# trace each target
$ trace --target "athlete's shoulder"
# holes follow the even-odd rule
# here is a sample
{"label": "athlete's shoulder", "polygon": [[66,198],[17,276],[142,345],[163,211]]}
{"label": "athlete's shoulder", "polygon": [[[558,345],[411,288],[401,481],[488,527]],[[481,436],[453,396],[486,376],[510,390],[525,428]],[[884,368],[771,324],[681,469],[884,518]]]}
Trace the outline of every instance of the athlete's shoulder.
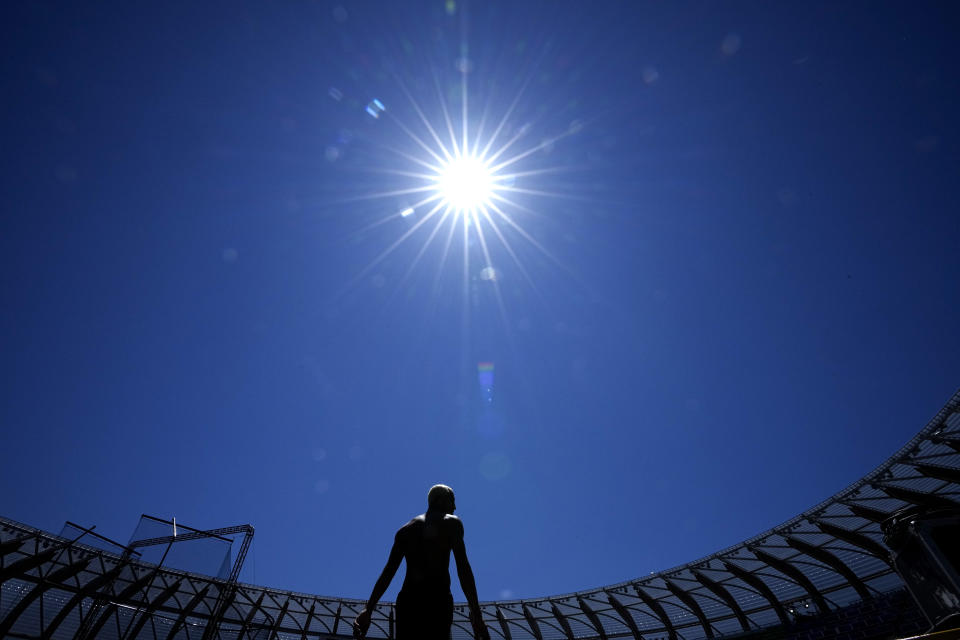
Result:
{"label": "athlete's shoulder", "polygon": [[450,514],[446,514],[444,517],[444,526],[462,536],[464,531],[463,523],[457,516]]}
{"label": "athlete's shoulder", "polygon": [[425,521],[425,515],[421,514],[412,518],[405,524],[401,527],[401,531],[402,530],[419,527],[423,525]]}
{"label": "athlete's shoulder", "polygon": [[422,514],[411,519],[398,529],[396,536],[401,537],[406,533],[423,527],[425,520]]}

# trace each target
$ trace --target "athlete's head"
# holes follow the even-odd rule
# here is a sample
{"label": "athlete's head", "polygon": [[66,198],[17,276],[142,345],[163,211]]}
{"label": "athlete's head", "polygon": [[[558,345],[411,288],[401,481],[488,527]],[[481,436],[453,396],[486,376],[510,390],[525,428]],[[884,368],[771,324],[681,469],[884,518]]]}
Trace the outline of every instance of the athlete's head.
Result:
{"label": "athlete's head", "polygon": [[438,484],[430,488],[428,495],[428,510],[439,510],[445,513],[452,514],[455,510],[455,503],[454,492],[448,485]]}

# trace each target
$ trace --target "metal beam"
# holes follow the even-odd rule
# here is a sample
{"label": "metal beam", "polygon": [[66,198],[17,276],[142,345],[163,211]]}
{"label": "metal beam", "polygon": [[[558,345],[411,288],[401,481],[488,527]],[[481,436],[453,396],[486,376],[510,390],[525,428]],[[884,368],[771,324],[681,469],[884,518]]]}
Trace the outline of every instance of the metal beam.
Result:
{"label": "metal beam", "polygon": [[536,640],[543,640],[543,637],[537,621],[526,604],[522,605],[523,612],[532,633]]}
{"label": "metal beam", "polygon": [[240,548],[237,553],[228,581],[235,584],[238,581],[240,572],[252,542],[254,535],[254,529],[250,524],[240,526],[244,531],[244,536]]}
{"label": "metal beam", "polygon": [[150,618],[155,610],[158,608],[178,591],[182,583],[182,579],[176,581],[171,585],[166,588],[153,600],[147,605],[133,625],[128,633],[124,634],[125,638],[135,639],[144,625]]}
{"label": "metal beam", "polygon": [[837,526],[821,520],[811,520],[822,532],[857,547],[878,558],[890,564],[891,563],[889,551],[883,546],[866,535],[862,533]]}
{"label": "metal beam", "polygon": [[254,529],[250,524],[245,524],[202,531],[194,530],[184,534],[163,536],[148,538],[131,542],[126,549],[130,552],[139,547],[167,544],[205,538],[214,538],[232,544],[233,540],[222,536],[244,533],[244,537],[227,580],[227,581],[234,584],[237,580],[254,535]]}
{"label": "metal beam", "polygon": [[[332,634],[336,635],[341,618],[342,612],[342,603],[338,603],[337,610],[334,617],[334,622],[332,630]],[[311,612],[313,611],[313,607],[311,607]]]}
{"label": "metal beam", "polygon": [[169,535],[143,539],[131,542],[127,547],[131,549],[174,542],[205,538],[217,538],[224,542],[228,542],[232,543],[232,540],[223,536],[239,533],[253,533],[253,528],[250,524],[245,524],[208,530],[204,531],[195,530],[177,535]]}
{"label": "metal beam", "polygon": [[241,627],[237,635],[237,640],[242,640],[243,636],[247,634],[248,627],[252,621],[254,616],[258,610],[262,610],[261,605],[266,595],[266,591],[262,591],[259,597],[255,603],[251,601],[250,609],[246,616],[241,623]]}
{"label": "metal beam", "polygon": [[587,603],[582,597],[578,596],[578,603],[581,609],[591,623],[595,628],[601,640],[607,640],[606,632],[599,619],[596,613],[591,609]]}
{"label": "metal beam", "polygon": [[766,599],[777,615],[782,624],[788,624],[790,621],[783,606],[766,583],[760,577],[745,569],[728,561],[724,560],[723,564],[728,571],[748,585]]}
{"label": "metal beam", "polygon": [[13,539],[0,543],[0,558],[1,558],[12,552],[17,550],[29,538],[25,537],[23,538]]}
{"label": "metal beam", "polygon": [[715,637],[709,621],[703,612],[701,607],[692,596],[670,580],[665,580],[668,589],[690,609],[698,619],[703,627],[707,638],[711,640]]}
{"label": "metal beam", "polygon": [[813,600],[817,607],[820,613],[826,613],[830,610],[823,597],[807,576],[802,571],[785,560],[769,554],[759,549],[754,548],[750,550],[758,559],[784,574],[792,579],[804,589]]}
{"label": "metal beam", "polygon": [[672,623],[662,606],[657,600],[653,598],[640,588],[639,584],[634,584],[634,588],[638,596],[653,612],[660,620],[667,632],[670,640],[677,640],[677,635]]}
{"label": "metal beam", "polygon": [[791,547],[829,566],[848,581],[863,599],[870,599],[873,595],[860,578],[841,560],[835,555],[826,549],[812,545],[795,537],[785,536],[786,541]]}
{"label": "metal beam", "polygon": [[11,578],[24,576],[28,572],[51,560],[62,549],[55,547],[35,555],[26,556],[0,569],[0,585]]}
{"label": "metal beam", "polygon": [[[316,600],[311,605],[309,610],[303,627],[301,636],[301,640],[306,640],[311,621],[314,616],[316,605]],[[340,607],[338,607],[338,616],[340,612]]]}
{"label": "metal beam", "polygon": [[553,615],[559,622],[566,635],[569,640],[575,640],[575,637],[569,624],[564,614],[558,608],[555,603],[551,603],[551,607]]}
{"label": "metal beam", "polygon": [[945,467],[937,465],[921,464],[912,465],[922,474],[929,477],[949,482],[956,484],[960,484],[960,469]]}
{"label": "metal beam", "polygon": [[91,557],[82,558],[76,562],[49,573],[43,579],[45,583],[61,583],[75,576],[89,565]]}
{"label": "metal beam", "polygon": [[269,640],[277,635],[281,624],[282,618],[286,615],[289,605],[290,600],[289,597],[284,601],[284,603],[266,639]]}
{"label": "metal beam", "polygon": [[698,582],[724,601],[735,615],[740,623],[743,631],[746,632],[750,631],[749,621],[735,598],[724,586],[695,569],[693,573]]}
{"label": "metal beam", "polygon": [[48,574],[41,583],[36,586],[25,596],[20,600],[14,608],[7,612],[6,616],[0,621],[0,638],[6,638],[9,631],[23,612],[38,598],[48,590],[73,577],[86,568],[91,560],[87,558],[61,568]]}
{"label": "metal beam", "polygon": [[[86,638],[96,638],[100,630],[110,617],[116,610],[118,603],[122,603],[126,604],[132,598],[135,593],[149,587],[149,583],[158,575],[158,570],[154,569],[135,581],[116,596],[110,599],[110,603],[106,605],[106,611],[103,612],[92,626],[87,628],[86,619],[78,631],[76,636],[78,640],[83,640]],[[98,608],[94,607],[88,615],[87,620],[98,613]]]}
{"label": "metal beam", "polygon": [[938,494],[930,494],[900,487],[883,484],[875,484],[874,487],[881,490],[888,495],[894,498],[917,505],[932,508],[960,508],[960,503]]}
{"label": "metal beam", "polygon": [[186,606],[182,608],[175,622],[165,640],[173,640],[174,637],[185,623],[186,619],[193,611],[199,603],[203,601],[211,585],[207,584],[195,595],[191,599]]}
{"label": "metal beam", "polygon": [[209,622],[203,633],[202,640],[211,640],[217,635],[220,622],[236,598],[237,590],[237,583],[225,582],[218,585],[218,591],[216,600],[210,614]]}
{"label": "metal beam", "polygon": [[607,594],[609,603],[614,608],[625,624],[630,630],[635,640],[644,640],[637,626],[635,621],[627,608],[612,594],[608,592]]}
{"label": "metal beam", "polygon": [[931,441],[938,444],[942,444],[953,448],[956,452],[960,453],[960,439],[951,438],[942,436],[934,436],[930,438],[930,442]]}
{"label": "metal beam", "polygon": [[73,613],[83,600],[88,597],[92,598],[96,596],[100,588],[112,582],[129,563],[125,561],[121,561],[111,570],[91,580],[76,592],[73,596],[62,608],[42,632],[42,640],[50,640],[56,630],[69,614]]}
{"label": "metal beam", "polygon": [[854,515],[871,521],[877,523],[882,523],[892,514],[862,505],[848,502],[844,503]]}
{"label": "metal beam", "polygon": [[499,606],[496,606],[496,613],[499,624],[500,624],[504,639],[507,640],[512,640],[512,636],[509,628],[508,623]]}

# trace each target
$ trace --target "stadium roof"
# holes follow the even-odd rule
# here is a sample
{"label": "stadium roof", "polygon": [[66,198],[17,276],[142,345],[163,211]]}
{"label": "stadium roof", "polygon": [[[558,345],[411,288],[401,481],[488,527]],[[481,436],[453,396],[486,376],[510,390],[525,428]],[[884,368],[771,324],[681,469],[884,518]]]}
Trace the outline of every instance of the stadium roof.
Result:
{"label": "stadium roof", "polygon": [[[960,508],[960,390],[913,439],[870,474],[830,498],[773,529],[693,562],[631,581],[550,597],[482,603],[485,622],[496,640],[554,640],[632,638],[636,640],[696,640],[734,634],[789,622],[798,611],[825,612],[902,587],[882,540],[880,523],[904,506]],[[318,638],[350,635],[350,623],[365,603],[359,600],[318,596],[246,584],[233,585],[226,580],[150,564],[121,551],[104,550],[0,518],[0,637],[202,638],[215,611],[223,610],[219,637]],[[379,605],[369,635],[374,638],[393,638],[393,603]],[[472,633],[465,604],[456,605],[453,638],[470,638]]]}

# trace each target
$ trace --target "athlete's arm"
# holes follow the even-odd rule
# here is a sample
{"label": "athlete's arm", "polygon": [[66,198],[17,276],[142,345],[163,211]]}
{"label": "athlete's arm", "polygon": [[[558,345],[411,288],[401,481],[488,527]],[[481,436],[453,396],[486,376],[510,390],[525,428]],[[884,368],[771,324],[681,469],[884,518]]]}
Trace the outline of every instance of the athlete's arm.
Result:
{"label": "athlete's arm", "polygon": [[452,549],[456,563],[458,576],[462,590],[467,600],[470,610],[470,618],[476,640],[489,640],[489,634],[482,620],[482,615],[479,605],[474,575],[466,554],[465,545],[463,540],[464,532],[462,522],[457,518],[451,517],[453,524],[453,534]]}
{"label": "athlete's arm", "polygon": [[373,610],[379,600],[385,592],[393,578],[403,558],[403,548],[399,538],[402,530],[397,533],[386,564],[375,585],[364,609],[357,617],[353,626],[355,638],[364,638],[369,627]]}

